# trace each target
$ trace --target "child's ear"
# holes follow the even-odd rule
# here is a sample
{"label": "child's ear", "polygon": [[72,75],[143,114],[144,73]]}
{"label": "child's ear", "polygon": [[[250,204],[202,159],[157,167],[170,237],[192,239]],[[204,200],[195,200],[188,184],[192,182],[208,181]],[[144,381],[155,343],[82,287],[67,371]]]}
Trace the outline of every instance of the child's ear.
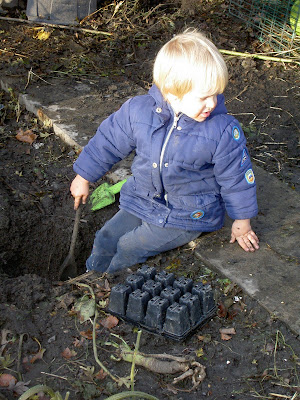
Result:
{"label": "child's ear", "polygon": [[166,99],[171,105],[175,110],[177,109],[180,103],[180,99],[176,96],[170,93],[169,92],[166,96]]}

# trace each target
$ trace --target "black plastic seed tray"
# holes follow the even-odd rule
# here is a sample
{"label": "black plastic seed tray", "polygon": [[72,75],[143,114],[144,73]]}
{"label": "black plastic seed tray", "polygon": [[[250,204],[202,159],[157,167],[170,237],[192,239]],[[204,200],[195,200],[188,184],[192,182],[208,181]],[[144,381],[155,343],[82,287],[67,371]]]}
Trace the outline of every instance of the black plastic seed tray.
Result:
{"label": "black plastic seed tray", "polygon": [[108,312],[130,323],[154,333],[176,340],[180,341],[186,338],[194,331],[206,323],[216,312],[213,291],[210,285],[205,285],[201,282],[195,284],[192,279],[182,277],[176,278],[174,274],[165,271],[157,272],[155,268],[144,264],[136,273],[128,276],[124,283],[120,283],[112,288],[109,301]]}

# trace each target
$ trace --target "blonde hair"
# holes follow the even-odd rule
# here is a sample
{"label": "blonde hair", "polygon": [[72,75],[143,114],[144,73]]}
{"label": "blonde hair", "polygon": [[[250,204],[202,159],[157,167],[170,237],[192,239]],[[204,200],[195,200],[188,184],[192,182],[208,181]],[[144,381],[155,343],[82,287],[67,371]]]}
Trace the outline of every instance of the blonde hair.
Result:
{"label": "blonde hair", "polygon": [[224,59],[214,44],[202,34],[196,30],[189,29],[175,36],[160,49],[155,60],[153,71],[153,76],[154,82],[161,91],[164,97],[171,93],[180,99],[186,94],[196,87],[201,89],[202,93],[212,94],[223,93],[228,82],[228,71]]}

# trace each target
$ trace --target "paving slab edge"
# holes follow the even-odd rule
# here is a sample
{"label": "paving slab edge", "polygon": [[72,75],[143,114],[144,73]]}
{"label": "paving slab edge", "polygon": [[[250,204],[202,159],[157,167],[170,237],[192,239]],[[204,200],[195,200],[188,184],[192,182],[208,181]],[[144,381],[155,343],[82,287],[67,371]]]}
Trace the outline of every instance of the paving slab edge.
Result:
{"label": "paving slab edge", "polygon": [[9,94],[11,89],[15,92],[18,98],[19,103],[23,105],[26,109],[28,111],[32,113],[38,117],[38,118],[45,126],[52,127],[55,134],[63,140],[64,142],[72,147],[78,148],[82,148],[71,135],[72,129],[67,125],[58,123],[47,115],[43,110],[42,104],[33,99],[30,95],[26,94],[18,93],[5,81],[2,78],[0,81],[1,88]]}

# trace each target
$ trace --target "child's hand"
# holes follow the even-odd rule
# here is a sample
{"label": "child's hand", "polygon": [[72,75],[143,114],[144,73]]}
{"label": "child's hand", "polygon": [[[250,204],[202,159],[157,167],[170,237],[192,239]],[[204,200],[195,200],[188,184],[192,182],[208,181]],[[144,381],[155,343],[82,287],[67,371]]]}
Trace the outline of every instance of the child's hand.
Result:
{"label": "child's hand", "polygon": [[71,193],[75,200],[74,201],[74,209],[76,210],[78,207],[81,201],[84,205],[86,202],[87,198],[89,194],[89,181],[83,178],[79,175],[77,175],[72,182],[70,189]]}
{"label": "child's hand", "polygon": [[246,252],[250,251],[252,252],[258,249],[259,249],[259,240],[254,231],[252,230],[249,219],[244,219],[246,220],[235,220],[232,226],[231,238],[230,243],[235,243],[236,239],[239,244]]}

